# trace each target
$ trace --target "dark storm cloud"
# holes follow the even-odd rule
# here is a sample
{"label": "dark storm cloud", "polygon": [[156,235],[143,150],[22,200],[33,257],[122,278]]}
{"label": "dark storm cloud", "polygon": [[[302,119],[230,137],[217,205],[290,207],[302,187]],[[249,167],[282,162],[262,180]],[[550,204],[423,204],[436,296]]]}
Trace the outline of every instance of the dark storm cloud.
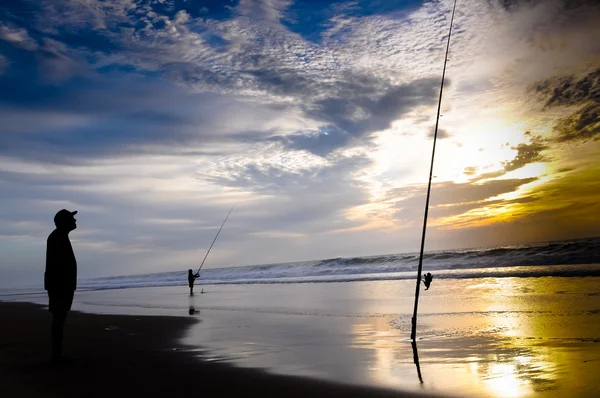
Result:
{"label": "dark storm cloud", "polygon": [[600,104],[591,104],[584,107],[569,117],[559,121],[555,128],[559,135],[557,138],[557,142],[579,141],[577,140],[584,141],[591,139],[596,140],[600,139]]}
{"label": "dark storm cloud", "polygon": [[537,92],[543,96],[546,100],[545,107],[550,108],[556,106],[569,106],[580,105],[589,102],[600,103],[600,69],[595,70],[578,79],[575,75],[557,77],[551,79],[547,79],[537,83],[534,87]]}
{"label": "dark storm cloud", "polygon": [[506,10],[512,12],[516,12],[524,8],[524,7],[553,2],[555,4],[559,6],[554,11],[557,13],[564,13],[573,10],[594,8],[598,6],[598,2],[595,0],[496,0],[498,4]]}
{"label": "dark storm cloud", "polygon": [[591,139],[597,139],[600,132],[600,69],[597,69],[579,78],[573,75],[557,77],[539,82],[534,86],[534,90],[545,100],[545,107],[550,108],[560,106],[579,106],[579,109],[569,116],[559,121],[555,126],[555,130],[558,134],[555,140],[559,142],[578,141],[583,141]]}

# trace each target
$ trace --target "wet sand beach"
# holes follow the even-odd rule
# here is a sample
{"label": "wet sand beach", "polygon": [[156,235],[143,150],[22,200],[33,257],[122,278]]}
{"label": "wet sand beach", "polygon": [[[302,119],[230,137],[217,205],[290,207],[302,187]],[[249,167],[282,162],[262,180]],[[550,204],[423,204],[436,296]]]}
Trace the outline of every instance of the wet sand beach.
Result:
{"label": "wet sand beach", "polygon": [[236,368],[226,364],[199,361],[194,353],[178,342],[188,328],[197,321],[192,318],[175,317],[95,315],[74,312],[69,315],[65,336],[65,349],[71,361],[57,366],[49,362],[49,332],[50,314],[36,304],[0,302],[0,317],[2,324],[0,331],[0,397],[101,397],[140,396],[145,397],[162,396],[227,396],[348,397],[373,397],[422,396],[374,388],[347,386],[335,383],[296,377],[271,375],[261,371]]}
{"label": "wet sand beach", "polygon": [[[206,388],[225,393],[251,389],[275,396],[289,389],[309,388],[311,395],[328,394],[329,389],[359,396],[376,392],[365,387],[388,388],[401,393],[424,393],[471,397],[596,397],[600,392],[596,376],[600,368],[600,277],[556,277],[522,278],[505,277],[452,280],[436,280],[433,288],[421,295],[416,352],[409,341],[413,281],[369,281],[342,283],[225,285],[199,285],[207,292],[190,297],[185,286],[88,291],[77,291],[73,308],[88,315],[74,313],[67,322],[66,352],[80,358],[81,366],[112,380],[106,369],[120,369],[117,378],[131,382],[131,391],[138,389],[151,393],[181,388],[186,391]],[[25,385],[36,386],[31,380],[48,378],[47,372],[31,366],[42,366],[47,354],[49,313],[32,309],[29,304],[2,304],[2,320],[15,327],[3,331],[3,342],[9,332],[29,359],[19,357],[16,346],[6,345],[1,350],[22,362],[17,377],[31,376]],[[44,293],[5,296],[1,299],[48,303]],[[159,385],[149,386],[143,382],[160,377]],[[14,305],[24,305],[25,310],[7,310]],[[419,368],[414,364],[415,353],[419,360]],[[102,383],[98,391],[110,388]]]}

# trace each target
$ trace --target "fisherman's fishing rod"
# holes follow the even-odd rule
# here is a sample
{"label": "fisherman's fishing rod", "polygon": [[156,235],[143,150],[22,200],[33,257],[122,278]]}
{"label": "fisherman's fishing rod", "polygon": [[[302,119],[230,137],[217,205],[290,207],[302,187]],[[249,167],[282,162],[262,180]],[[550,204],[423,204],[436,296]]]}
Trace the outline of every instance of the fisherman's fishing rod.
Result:
{"label": "fisherman's fishing rod", "polygon": [[421,243],[417,277],[415,297],[414,310],[412,318],[412,323],[411,340],[416,342],[416,332],[418,305],[424,252],[429,205],[433,170],[436,145],[441,107],[442,97],[447,63],[453,22],[457,0],[454,0],[454,2],[450,24],[446,50],[440,88],[435,129],[434,133],[432,154],[425,208]]}
{"label": "fisherman's fishing rod", "polygon": [[227,220],[234,209],[235,205],[231,208],[231,209],[227,215],[218,231],[209,248],[196,274],[198,274],[206,260],[213,246],[217,239]]}

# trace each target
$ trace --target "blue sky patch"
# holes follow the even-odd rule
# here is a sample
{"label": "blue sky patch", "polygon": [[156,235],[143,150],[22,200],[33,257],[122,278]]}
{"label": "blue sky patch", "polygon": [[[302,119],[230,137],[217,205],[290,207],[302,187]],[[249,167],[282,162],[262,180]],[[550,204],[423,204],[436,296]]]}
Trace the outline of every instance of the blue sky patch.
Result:
{"label": "blue sky patch", "polygon": [[159,14],[172,17],[180,11],[184,10],[192,18],[209,18],[215,20],[223,20],[231,17],[232,13],[232,7],[235,7],[238,3],[238,1],[226,0],[167,0],[163,2],[154,2],[151,7],[152,7],[153,11]]}
{"label": "blue sky patch", "polygon": [[314,0],[302,0],[294,2],[286,11],[285,17],[282,23],[290,30],[301,35],[304,39],[315,42],[320,41],[321,34],[330,27],[329,20],[336,15],[343,15],[355,17],[365,17],[375,15],[379,15],[397,13],[407,13],[418,9],[422,4],[423,0],[365,0],[353,2],[347,2],[336,0],[328,0],[324,1]]}

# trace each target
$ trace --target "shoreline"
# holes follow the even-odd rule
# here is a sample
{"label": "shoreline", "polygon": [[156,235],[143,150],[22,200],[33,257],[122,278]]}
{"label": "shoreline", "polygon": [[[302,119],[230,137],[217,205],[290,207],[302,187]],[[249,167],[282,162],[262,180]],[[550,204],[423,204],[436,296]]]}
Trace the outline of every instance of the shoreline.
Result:
{"label": "shoreline", "polygon": [[185,346],[180,342],[186,333],[199,320],[178,316],[97,315],[71,311],[65,326],[65,353],[72,361],[58,366],[50,364],[49,357],[51,315],[38,304],[0,301],[0,318],[5,326],[0,329],[0,394],[4,396],[35,397],[72,397],[141,396],[161,396],[193,393],[226,396],[236,396],[249,393],[270,396],[304,397],[308,396],[383,397],[422,397],[435,395],[342,384],[304,377],[274,375],[258,369],[239,368],[225,363],[201,361],[197,356],[198,347]]}

